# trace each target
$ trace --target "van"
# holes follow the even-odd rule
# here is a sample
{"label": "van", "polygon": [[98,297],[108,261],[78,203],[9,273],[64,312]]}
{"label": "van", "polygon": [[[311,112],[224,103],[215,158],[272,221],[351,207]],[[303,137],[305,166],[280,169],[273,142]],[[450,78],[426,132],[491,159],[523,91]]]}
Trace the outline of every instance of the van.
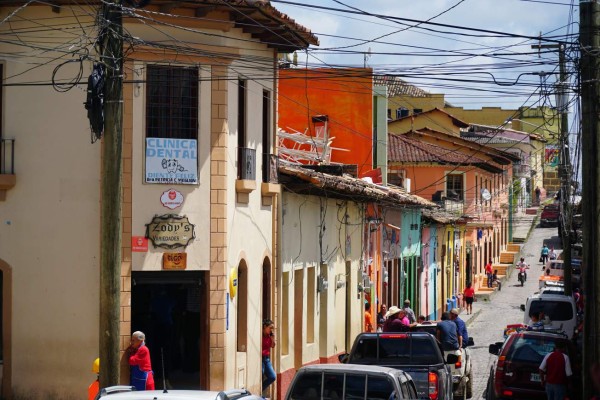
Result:
{"label": "van", "polygon": [[294,377],[285,399],[290,400],[357,399],[370,400],[398,400],[418,398],[416,388],[409,374],[394,368],[364,365],[340,364],[320,364],[301,367]]}
{"label": "van", "polygon": [[544,329],[553,331],[562,332],[570,338],[573,337],[577,323],[576,303],[573,297],[559,294],[543,293],[529,296],[525,305],[521,305],[521,309],[525,311],[523,323],[529,325],[531,313],[536,313],[543,312],[545,316],[549,319],[549,323],[545,324]]}

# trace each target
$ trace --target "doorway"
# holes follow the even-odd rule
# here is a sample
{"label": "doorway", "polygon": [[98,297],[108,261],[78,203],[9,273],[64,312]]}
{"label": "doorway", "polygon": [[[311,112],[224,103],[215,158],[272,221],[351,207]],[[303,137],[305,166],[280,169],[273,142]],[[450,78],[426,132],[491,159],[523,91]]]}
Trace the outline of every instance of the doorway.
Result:
{"label": "doorway", "polygon": [[152,365],[155,376],[156,388],[195,389],[208,389],[208,294],[209,290],[206,283],[206,271],[165,271],[137,272],[133,271],[132,276],[132,287],[131,326],[132,331],[143,331],[146,335],[146,343],[150,351]]}

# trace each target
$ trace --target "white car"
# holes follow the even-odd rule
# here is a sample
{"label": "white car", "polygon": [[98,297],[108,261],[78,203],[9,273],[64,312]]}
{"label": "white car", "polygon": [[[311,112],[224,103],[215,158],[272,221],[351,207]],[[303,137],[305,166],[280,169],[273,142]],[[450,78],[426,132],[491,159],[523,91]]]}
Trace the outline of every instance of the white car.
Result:
{"label": "white car", "polygon": [[569,338],[573,337],[575,329],[577,325],[577,314],[575,301],[573,297],[562,294],[558,294],[543,293],[529,296],[525,305],[521,305],[521,309],[524,311],[523,324],[530,325],[530,314],[543,312],[547,319],[544,323],[544,330],[548,330],[562,332]]}
{"label": "white car", "polygon": [[262,397],[254,395],[243,389],[236,389],[218,392],[214,391],[184,390],[169,390],[135,391],[135,388],[130,386],[113,386],[102,389],[95,400],[190,400],[261,400]]}

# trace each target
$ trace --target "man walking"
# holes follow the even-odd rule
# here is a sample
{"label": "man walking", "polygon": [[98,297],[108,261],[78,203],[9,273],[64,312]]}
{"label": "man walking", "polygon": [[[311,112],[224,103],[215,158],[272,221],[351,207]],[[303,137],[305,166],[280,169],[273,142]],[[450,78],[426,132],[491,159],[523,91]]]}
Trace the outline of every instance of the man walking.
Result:
{"label": "man walking", "polygon": [[564,352],[566,347],[565,343],[561,341],[556,341],[554,351],[545,356],[539,368],[541,381],[545,388],[548,400],[562,400],[565,398],[567,389],[572,372],[569,357]]}
{"label": "man walking", "polygon": [[411,300],[407,299],[404,301],[404,305],[403,308],[405,311],[410,324],[415,323],[416,321],[416,317],[414,312],[411,308],[410,305],[410,301]]}

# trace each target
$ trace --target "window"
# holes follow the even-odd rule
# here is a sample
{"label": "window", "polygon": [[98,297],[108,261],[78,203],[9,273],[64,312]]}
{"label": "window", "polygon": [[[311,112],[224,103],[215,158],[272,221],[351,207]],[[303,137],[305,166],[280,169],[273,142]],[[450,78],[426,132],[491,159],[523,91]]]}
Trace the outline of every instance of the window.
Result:
{"label": "window", "polygon": [[281,351],[283,356],[289,354],[289,292],[290,272],[283,272],[282,277],[283,284],[282,287],[282,305],[281,328],[280,326],[281,334]]}
{"label": "window", "polygon": [[394,386],[390,379],[384,376],[368,376],[367,387],[367,398],[373,400],[386,400],[391,399],[395,392]]}
{"label": "window", "polygon": [[344,398],[344,373],[331,373],[325,372],[323,379],[323,391],[322,400],[336,400]]}
{"label": "window", "polygon": [[238,266],[238,290],[237,303],[238,301],[237,310],[237,352],[247,352],[247,337],[248,325],[247,321],[248,309],[248,286],[247,267],[245,262],[243,259]]}
{"label": "window", "polygon": [[446,197],[451,200],[463,201],[463,174],[446,174]]}
{"label": "window", "polygon": [[414,110],[413,108],[413,115],[417,115],[423,112],[423,110],[419,108],[415,108]]}
{"label": "window", "polygon": [[270,110],[271,96],[269,91],[263,89],[262,106],[262,138],[263,158],[262,162],[263,182],[270,182],[270,138],[271,114]]}
{"label": "window", "polygon": [[401,107],[396,110],[396,119],[401,119],[399,118],[407,117],[409,114],[409,110],[405,108]]}
{"label": "window", "polygon": [[153,138],[197,139],[198,133],[198,96],[199,92],[198,77],[198,70],[194,67],[179,67],[152,65],[147,67],[146,124],[146,137]]}
{"label": "window", "polygon": [[238,80],[238,116],[237,120],[238,136],[238,147],[242,148],[246,147],[246,80]]}

